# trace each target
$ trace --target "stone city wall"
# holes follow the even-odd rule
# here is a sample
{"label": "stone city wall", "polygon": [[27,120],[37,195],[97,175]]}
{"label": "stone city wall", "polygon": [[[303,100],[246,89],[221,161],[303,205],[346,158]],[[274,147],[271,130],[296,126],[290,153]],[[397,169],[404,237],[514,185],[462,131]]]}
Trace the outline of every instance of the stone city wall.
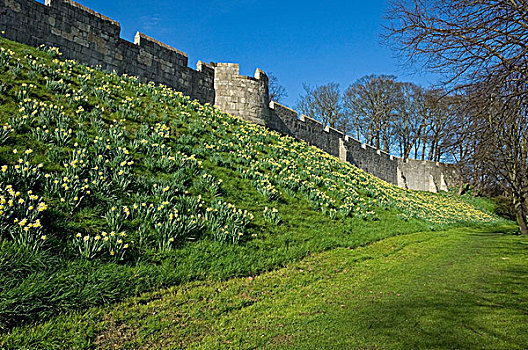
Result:
{"label": "stone city wall", "polygon": [[152,81],[170,86],[200,102],[213,104],[225,112],[239,116],[251,122],[266,126],[271,129],[303,140],[340,159],[349,162],[381,179],[404,188],[437,192],[457,184],[459,177],[453,166],[435,162],[401,159],[371,147],[317,121],[275,102],[269,102],[268,76],[258,68],[253,78],[239,75],[239,65],[234,63],[217,63],[205,64],[199,60],[196,70],[188,67],[188,58],[185,53],[138,32],[133,43],[120,38],[121,24],[71,0],[46,0],[44,5],[33,0],[0,0],[0,30],[4,30],[6,38],[35,47],[43,45],[58,47],[65,58],[72,59],[91,66],[100,66],[104,69],[139,77],[143,82]]}
{"label": "stone city wall", "polygon": [[271,112],[266,124],[271,128],[285,134],[304,140],[326,152],[352,164],[365,171],[387,182],[403,188],[433,192],[446,191],[450,187],[457,185],[459,180],[459,176],[454,166],[437,162],[415,160],[409,159],[405,160],[374,148],[332,128],[323,126],[323,124],[304,115],[299,116],[298,112],[273,101],[269,104]]}
{"label": "stone city wall", "polygon": [[442,163],[438,162],[409,159],[405,160],[397,157],[398,163],[398,186],[418,190],[434,192],[443,191],[447,191],[449,187],[452,187],[458,185],[460,178],[459,174],[455,167],[449,164]]}
{"label": "stone city wall", "polygon": [[32,0],[0,0],[0,26],[5,32],[4,36],[9,39],[32,46],[46,45],[59,47],[63,57],[76,60],[85,64],[94,66],[98,65],[107,70],[137,76],[143,81],[153,81],[170,86],[203,103],[214,103],[214,69],[199,61],[196,70],[187,67],[188,59],[186,54],[138,32],[133,43],[120,38],[121,27],[119,23],[79,4],[70,0],[46,0],[45,5]]}

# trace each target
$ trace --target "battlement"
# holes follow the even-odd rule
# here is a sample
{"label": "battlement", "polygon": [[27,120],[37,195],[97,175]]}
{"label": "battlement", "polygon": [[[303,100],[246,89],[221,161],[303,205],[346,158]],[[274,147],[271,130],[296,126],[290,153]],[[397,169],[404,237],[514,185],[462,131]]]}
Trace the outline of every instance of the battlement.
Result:
{"label": "battlement", "polygon": [[187,67],[188,59],[186,54],[139,32],[135,36],[133,43],[120,38],[121,26],[118,22],[70,0],[46,0],[45,5],[31,0],[0,0],[0,28],[5,28],[5,36],[9,39],[33,46],[45,45],[59,47],[65,58],[74,59],[82,63],[94,66],[98,65],[107,70],[139,77],[143,81],[153,81],[170,86],[204,103],[214,103],[214,70],[205,68],[202,63],[197,70]]}
{"label": "battlement", "polygon": [[324,125],[320,122],[304,115],[300,115],[294,110],[272,100],[269,105],[271,113],[271,123],[270,128],[297,138],[317,147],[326,152],[354,165],[363,170],[385,181],[401,187],[410,189],[436,192],[440,190],[445,190],[457,184],[459,178],[456,170],[452,165],[436,162],[399,158],[362,142],[333,128]]}
{"label": "battlement", "polygon": [[147,52],[152,54],[156,54],[158,58],[169,62],[174,62],[181,66],[187,66],[188,62],[188,58],[187,54],[172,47],[154,39],[140,32],[137,32],[134,38],[134,44],[139,46]]}
{"label": "battlement", "polygon": [[74,59],[87,65],[100,66],[105,70],[136,76],[143,82],[151,81],[169,86],[203,103],[213,104],[223,111],[305,141],[390,183],[409,189],[432,191],[444,190],[458,182],[458,175],[453,166],[433,162],[401,159],[362,143],[343,133],[305,115],[300,115],[292,109],[269,100],[268,77],[262,70],[257,68],[253,77],[239,75],[239,65],[235,63],[206,63],[198,61],[196,69],[188,68],[188,54],[137,31],[133,43],[120,38],[121,28],[120,23],[70,0],[46,0],[44,4],[31,0],[0,0],[0,29],[5,31],[5,38],[36,47],[42,44],[59,48],[65,58]]}
{"label": "battlement", "polygon": [[[62,4],[66,4],[70,7],[79,9],[87,13],[91,16],[98,18],[104,21],[110,22],[111,24],[115,26],[120,27],[120,23],[107,17],[99,13],[80,4],[70,0],[45,0],[45,5],[48,6],[52,6],[57,7],[61,5]],[[67,14],[67,11],[65,11],[65,14]]]}

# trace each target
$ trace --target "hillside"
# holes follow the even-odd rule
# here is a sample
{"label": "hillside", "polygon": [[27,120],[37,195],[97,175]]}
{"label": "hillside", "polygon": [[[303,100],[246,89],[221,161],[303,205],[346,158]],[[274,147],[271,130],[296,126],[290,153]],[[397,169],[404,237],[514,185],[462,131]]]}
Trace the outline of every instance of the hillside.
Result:
{"label": "hillside", "polygon": [[202,105],[167,87],[139,83],[135,77],[124,77],[63,60],[56,49],[38,50],[0,39],[0,180],[0,329],[8,329],[26,322],[47,318],[59,312],[114,302],[139,293],[198,279],[224,279],[235,276],[245,276],[272,269],[319,251],[337,247],[356,247],[389,236],[456,225],[481,224],[498,221],[497,217],[471,202],[453,195],[403,190],[388,184],[303,142],[280,135],[221,112],[209,105]]}

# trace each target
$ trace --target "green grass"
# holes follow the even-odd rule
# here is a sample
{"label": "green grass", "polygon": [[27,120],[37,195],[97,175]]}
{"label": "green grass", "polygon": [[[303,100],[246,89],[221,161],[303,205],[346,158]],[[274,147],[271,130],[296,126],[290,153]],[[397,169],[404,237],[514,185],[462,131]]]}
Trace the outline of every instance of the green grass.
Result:
{"label": "green grass", "polygon": [[[0,330],[4,332],[24,324],[39,322],[61,313],[114,303],[142,293],[193,281],[220,280],[270,271],[318,252],[341,247],[357,247],[391,236],[427,230],[502,222],[499,218],[472,202],[451,193],[437,194],[404,190],[388,184],[301,141],[275,133],[194,101],[167,87],[139,83],[135,77],[122,77],[61,59],[54,49],[41,51],[0,38]],[[277,220],[265,217],[266,208],[276,209]]]}
{"label": "green grass", "polygon": [[165,347],[212,349],[216,348],[373,349],[525,349],[528,344],[528,253],[528,241],[523,237],[504,234],[513,228],[505,226],[492,228],[463,228],[431,233],[425,232],[393,237],[356,249],[340,248],[317,254],[278,270],[256,276],[248,276],[223,282],[194,282],[133,298],[112,307],[94,308],[85,312],[55,318],[49,322],[15,329],[0,340],[5,347],[36,348],[119,348],[140,349]]}

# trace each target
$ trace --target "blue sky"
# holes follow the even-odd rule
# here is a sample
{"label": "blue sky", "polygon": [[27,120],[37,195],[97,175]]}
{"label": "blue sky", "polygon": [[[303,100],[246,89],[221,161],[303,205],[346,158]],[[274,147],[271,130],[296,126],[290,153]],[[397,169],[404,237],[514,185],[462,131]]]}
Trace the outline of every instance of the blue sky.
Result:
{"label": "blue sky", "polygon": [[433,75],[419,74],[409,67],[404,68],[391,50],[380,44],[379,35],[382,31],[383,17],[388,1],[338,1],[334,0],[322,1],[203,0],[197,1],[169,1],[165,0],[129,1],[77,0],[82,4],[121,23],[123,38],[132,41],[136,31],[140,31],[187,53],[189,57],[189,65],[193,68],[198,60],[209,62],[234,62],[240,64],[241,74],[252,76],[257,67],[277,76],[289,95],[283,102],[293,107],[302,89],[303,81],[312,85],[338,81],[342,90],[359,78],[368,74],[394,74],[402,81],[412,81],[425,87],[436,82]]}

